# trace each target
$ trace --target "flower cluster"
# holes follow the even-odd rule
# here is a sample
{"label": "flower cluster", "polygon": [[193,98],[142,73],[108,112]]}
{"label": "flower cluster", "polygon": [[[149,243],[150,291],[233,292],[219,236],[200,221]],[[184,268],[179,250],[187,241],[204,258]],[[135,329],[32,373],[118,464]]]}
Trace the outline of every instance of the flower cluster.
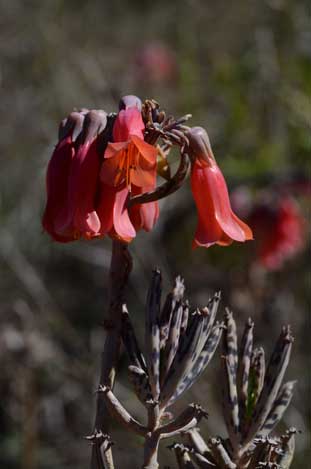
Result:
{"label": "flower cluster", "polygon": [[[171,177],[168,162],[166,157],[172,145],[180,145],[181,163],[190,157],[191,165],[191,186],[199,217],[198,225],[193,245],[208,247],[214,244],[226,246],[235,241],[243,242],[252,238],[252,233],[249,227],[234,214],[231,208],[226,182],[214,158],[206,131],[199,127],[189,128],[182,124],[190,115],[176,121],[170,117],[165,119],[165,113],[159,110],[153,101],[148,101],[142,106],[140,99],[134,96],[126,96],[121,99],[118,114],[107,114],[100,110],[84,110],[72,112],[60,125],[59,139],[48,166],[47,175],[47,202],[43,218],[43,227],[56,241],[63,242],[73,241],[81,238],[90,239],[107,235],[124,242],[129,242],[135,237],[138,230],[151,231],[159,216],[158,199],[167,195],[177,189],[187,174],[187,165],[180,164],[180,174]],[[161,192],[156,186],[158,173],[163,176],[163,161],[166,169],[164,177],[168,179]],[[146,201],[140,198],[147,194],[152,194]]]}
{"label": "flower cluster", "polygon": [[73,112],[61,123],[59,139],[49,164],[47,174],[47,202],[42,225],[54,240],[62,242],[73,241],[80,238],[89,239],[107,234],[125,241],[130,241],[139,229],[151,230],[158,217],[158,202],[151,202],[147,207],[142,205],[127,209],[127,202],[130,193],[135,194],[152,190],[156,183],[156,167],[157,149],[144,141],[144,125],[140,111],[141,103],[136,97],[128,96],[121,100],[121,108],[117,116],[109,116],[103,111],[87,111]]}

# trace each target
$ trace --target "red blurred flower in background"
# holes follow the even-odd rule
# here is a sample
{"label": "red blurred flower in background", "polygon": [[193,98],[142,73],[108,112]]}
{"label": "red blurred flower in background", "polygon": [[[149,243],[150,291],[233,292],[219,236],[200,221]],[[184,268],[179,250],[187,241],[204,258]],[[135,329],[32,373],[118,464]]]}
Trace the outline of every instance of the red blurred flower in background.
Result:
{"label": "red blurred flower in background", "polygon": [[213,154],[207,133],[202,127],[193,127],[187,134],[190,143],[189,152],[192,158],[191,181],[192,192],[196,203],[198,214],[198,223],[193,244],[194,248],[201,246],[205,247],[209,247],[215,244],[223,246],[229,245],[234,241],[238,241],[242,242],[253,239],[252,230],[243,222],[232,211],[226,182]]}
{"label": "red blurred flower in background", "polygon": [[138,79],[144,82],[147,81],[155,83],[169,83],[175,81],[177,74],[177,64],[175,56],[172,50],[166,44],[159,42],[150,42],[139,50],[136,56],[136,67]]}
{"label": "red blurred flower in background", "polygon": [[268,204],[264,202],[255,206],[249,217],[249,221],[255,232],[258,243],[258,250],[257,255],[259,263],[268,270],[272,271],[282,269],[284,262],[296,256],[303,248],[306,242],[306,223],[304,219],[297,203],[291,196],[286,194],[280,197],[274,195],[273,202]]}

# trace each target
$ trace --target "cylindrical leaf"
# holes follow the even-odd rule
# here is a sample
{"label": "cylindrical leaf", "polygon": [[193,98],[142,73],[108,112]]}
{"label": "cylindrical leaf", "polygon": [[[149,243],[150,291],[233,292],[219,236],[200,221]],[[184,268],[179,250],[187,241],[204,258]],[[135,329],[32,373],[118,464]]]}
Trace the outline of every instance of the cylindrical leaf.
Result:
{"label": "cylindrical leaf", "polygon": [[189,327],[185,334],[176,354],[169,373],[163,386],[160,397],[161,405],[164,408],[171,397],[175,392],[179,383],[190,370],[193,365],[192,359],[194,354],[196,354],[198,342],[201,336],[205,321],[203,316],[199,313],[195,313],[193,316]]}
{"label": "cylindrical leaf", "polygon": [[216,325],[209,336],[201,352],[194,365],[190,371],[178,385],[176,391],[170,400],[168,405],[171,405],[180,395],[191,387],[203,372],[207,366],[214,354],[216,350],[220,340],[223,328],[221,325]]}
{"label": "cylindrical leaf", "polygon": [[231,312],[227,309],[225,317],[225,324],[226,328],[223,335],[223,361],[222,359],[223,367],[223,408],[225,420],[231,443],[234,447],[234,450],[238,448],[240,438],[239,429],[239,414],[237,390],[236,377],[237,379],[237,336],[236,325]]}
{"label": "cylindrical leaf", "polygon": [[148,294],[147,303],[145,334],[145,339],[146,357],[149,380],[154,400],[158,400],[160,392],[159,376],[160,372],[160,337],[159,320],[161,301],[161,274],[159,270],[154,270],[151,283]]}
{"label": "cylindrical leaf", "polygon": [[144,370],[135,366],[131,366],[128,368],[130,381],[132,382],[135,392],[138,398],[144,405],[149,405],[152,400],[152,395],[150,386],[148,376]]}
{"label": "cylindrical leaf", "polygon": [[174,311],[176,303],[182,302],[185,289],[184,282],[182,278],[179,275],[175,280],[175,284],[173,289],[167,296],[163,307],[161,311],[159,324],[160,328],[160,345],[161,349],[164,348],[169,335],[170,324],[172,317],[172,312]]}
{"label": "cylindrical leaf", "polygon": [[123,305],[122,320],[122,331],[121,331],[123,343],[128,354],[129,358],[131,364],[146,371],[146,364],[143,356],[140,350],[136,336],[125,305]]}
{"label": "cylindrical leaf", "polygon": [[287,408],[290,403],[293,396],[294,388],[296,381],[290,381],[292,382],[285,383],[282,387],[265,422],[259,432],[258,436],[268,436],[273,430],[282,418]]}
{"label": "cylindrical leaf", "polygon": [[168,337],[166,341],[165,347],[161,354],[161,383],[162,385],[168,373],[177,351],[179,343],[181,323],[183,315],[183,306],[180,302],[176,302],[175,305],[170,323]]}
{"label": "cylindrical leaf", "polygon": [[253,347],[253,331],[254,325],[253,321],[249,318],[245,326],[244,332],[243,334],[239,351],[239,357],[237,377],[237,384],[239,403],[239,408],[240,426],[243,427],[243,423],[245,418],[246,409],[247,405],[248,393],[249,375],[251,359]]}
{"label": "cylindrical leaf", "polygon": [[245,442],[250,442],[254,437],[262,426],[271,410],[280,388],[286,369],[288,365],[292,346],[293,338],[288,327],[283,329],[282,332],[270,359],[270,360],[266,374],[263,388],[257,403],[254,415]]}

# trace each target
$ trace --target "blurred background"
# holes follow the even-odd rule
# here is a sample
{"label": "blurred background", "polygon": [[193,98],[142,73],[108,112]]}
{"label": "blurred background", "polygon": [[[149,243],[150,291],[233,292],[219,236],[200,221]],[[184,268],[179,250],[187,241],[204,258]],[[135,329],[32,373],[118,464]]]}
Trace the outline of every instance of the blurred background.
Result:
{"label": "blurred background", "polygon": [[[79,242],[63,245],[52,242],[41,230],[41,217],[45,202],[45,170],[57,138],[58,123],[74,108],[83,107],[116,111],[120,95],[136,94],[142,98],[155,98],[168,113],[177,116],[193,113],[192,124],[207,127],[217,160],[227,179],[235,211],[254,228],[256,240],[243,245],[236,243],[231,248],[190,249],[196,222],[196,213],[188,180],[182,189],[161,203],[161,217],[153,234],[140,233],[130,247],[135,262],[128,291],[128,307],[142,339],[145,296],[152,268],[157,264],[162,270],[167,291],[178,273],[184,276],[191,305],[204,306],[214,291],[221,289],[223,294],[221,316],[227,304],[234,310],[240,331],[249,315],[255,320],[255,341],[270,352],[283,324],[291,323],[296,340],[287,379],[298,379],[295,397],[279,430],[294,424],[302,433],[297,437],[297,450],[293,468],[305,468],[310,456],[310,359],[310,274],[307,255],[308,233],[306,219],[310,205],[310,140],[311,46],[310,7],[304,0],[238,0],[234,2],[202,0],[166,1],[116,0],[112,2],[72,0],[2,0],[0,7],[1,94],[0,177],[0,368],[0,466],[5,469],[78,469],[88,467],[90,449],[82,437],[92,432],[100,355],[105,333],[101,325],[107,304],[107,286],[111,241]],[[226,435],[220,412],[219,352],[201,379],[178,406],[197,400],[209,410],[210,418],[203,428],[204,435]],[[115,425],[113,435],[117,464],[126,459],[128,467],[138,467],[141,460],[140,441]],[[116,391],[123,403],[139,418],[144,414],[127,383],[127,359],[122,355]],[[174,467],[174,461],[164,442],[161,447],[161,463]]]}

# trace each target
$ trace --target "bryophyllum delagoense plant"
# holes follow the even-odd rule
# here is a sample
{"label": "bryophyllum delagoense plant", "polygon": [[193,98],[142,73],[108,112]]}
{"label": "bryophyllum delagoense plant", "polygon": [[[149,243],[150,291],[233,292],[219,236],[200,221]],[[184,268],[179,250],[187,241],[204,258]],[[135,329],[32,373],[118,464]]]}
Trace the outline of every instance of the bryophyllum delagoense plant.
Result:
{"label": "bryophyllum delagoense plant", "polygon": [[179,459],[185,451],[191,460],[200,467],[224,467],[232,469],[257,468],[262,467],[289,468],[292,460],[294,449],[294,439],[295,429],[290,429],[281,437],[270,436],[280,421],[292,399],[295,381],[290,381],[282,384],[283,379],[289,362],[293,340],[289,327],[283,328],[271,356],[266,370],[264,348],[253,348],[253,334],[254,324],[250,318],[247,322],[239,346],[238,344],[236,323],[231,312],[227,310],[224,323],[223,348],[221,357],[223,372],[222,388],[223,392],[223,414],[229,438],[211,438],[205,443],[197,429],[193,429],[184,436],[185,445],[172,445]]}
{"label": "bryophyllum delagoense plant", "polygon": [[217,347],[221,337],[222,325],[215,322],[220,297],[219,293],[212,297],[205,308],[191,311],[188,301],[184,300],[184,285],[181,279],[177,278],[173,289],[161,307],[161,274],[157,269],[153,274],[147,300],[145,332],[145,355],[141,351],[125,305],[123,306],[122,323],[122,338],[130,360],[129,376],[137,396],[147,410],[147,425],[140,424],[126,411],[110,389],[105,386],[100,386],[98,392],[102,394],[106,404],[110,411],[112,416],[119,420],[125,427],[144,437],[145,441],[144,458],[144,467],[157,467],[157,456],[158,446],[161,439],[171,437],[196,426],[202,417],[207,417],[207,413],[199,405],[191,404],[176,418],[169,418],[170,414],[165,411],[192,385],[207,366]]}
{"label": "bryophyllum delagoense plant", "polygon": [[[198,210],[199,222],[193,245],[208,247],[215,243],[228,246],[233,240],[242,242],[253,238],[249,227],[232,212],[226,183],[213,155],[207,133],[201,127],[189,128],[183,124],[190,118],[190,114],[176,121],[172,118],[165,118],[165,114],[154,101],[146,101],[143,107],[138,97],[125,95],[120,102],[120,109],[117,115],[95,110],[90,111],[84,110],[72,112],[60,125],[59,139],[48,167],[47,176],[47,202],[43,218],[43,228],[57,241],[64,242],[73,241],[81,238],[90,239],[108,235],[114,239],[129,243],[135,236],[137,230],[143,229],[149,231],[153,228],[159,215],[158,200],[179,188],[186,176],[190,157],[191,163],[191,187]],[[179,145],[181,156],[181,162],[176,175],[171,178],[169,174],[167,156],[172,145]],[[159,164],[159,173],[163,175],[163,160],[165,161],[167,182],[156,189],[157,161]]]}
{"label": "bryophyllum delagoense plant", "polygon": [[[179,467],[192,467],[194,455],[200,467],[239,467],[240,461],[255,462],[254,455],[267,450],[265,443],[268,434],[290,401],[293,385],[289,383],[279,390],[289,355],[291,340],[287,329],[282,335],[263,381],[262,354],[252,350],[252,324],[248,325],[242,342],[239,363],[234,321],[228,312],[224,323],[215,322],[221,294],[215,294],[204,308],[193,310],[184,298],[184,284],[180,277],[176,279],[174,287],[163,302],[160,270],[154,270],[147,300],[144,351],[140,348],[127,307],[126,288],[132,268],[132,259],[128,248],[139,230],[151,231],[160,216],[158,201],[179,189],[190,171],[191,187],[198,214],[198,222],[192,247],[229,246],[233,241],[244,242],[252,239],[252,230],[232,211],[226,182],[213,154],[207,132],[201,127],[188,127],[189,114],[177,119],[166,115],[155,100],[146,100],[143,104],[137,96],[128,95],[121,98],[118,113],[108,113],[102,110],[74,110],[60,125],[58,141],[48,166],[46,182],[47,188],[47,200],[42,222],[45,230],[55,241],[65,243],[81,239],[90,240],[108,236],[113,240],[110,270],[110,295],[104,323],[106,334],[100,369],[96,414],[93,432],[87,439],[92,443],[91,469],[115,468],[113,456],[110,432],[114,419],[118,420],[130,431],[144,438],[143,468],[158,468],[158,449],[160,440],[182,434],[197,435],[196,427],[207,412],[198,404],[190,404],[178,416],[174,416],[169,408],[201,375],[214,354],[223,333],[224,336],[224,408],[229,436],[227,441],[215,439],[207,444],[212,463],[206,463],[204,454],[196,448],[185,451],[181,445],[175,446]],[[138,398],[146,409],[146,423],[139,422],[125,409],[113,390],[122,341],[129,359],[129,377]],[[178,148],[180,158],[176,173],[171,175],[170,152],[173,147]],[[284,436],[282,441],[271,444],[271,454],[292,440]],[[226,454],[225,460],[215,454]],[[165,180],[160,185],[159,177]]]}

